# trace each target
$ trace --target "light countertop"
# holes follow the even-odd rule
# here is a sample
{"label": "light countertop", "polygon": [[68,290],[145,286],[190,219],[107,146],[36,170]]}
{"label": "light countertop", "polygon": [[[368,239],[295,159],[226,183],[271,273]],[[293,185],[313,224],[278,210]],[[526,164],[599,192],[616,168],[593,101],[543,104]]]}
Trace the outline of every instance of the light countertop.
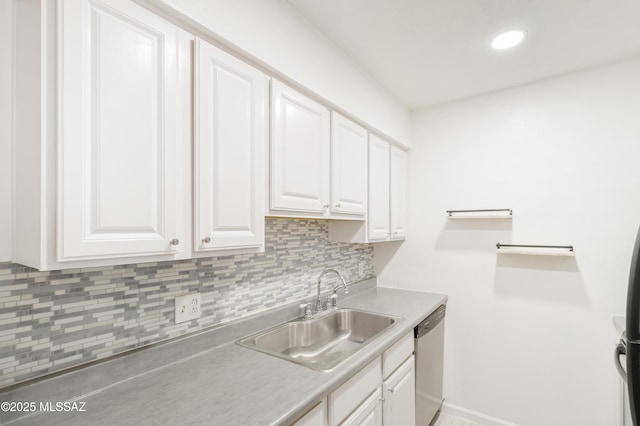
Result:
{"label": "light countertop", "polygon": [[[402,317],[397,326],[373,341],[329,372],[318,371],[235,344],[239,338],[283,321],[283,317],[266,312],[243,322],[241,328],[224,326],[183,339],[163,344],[84,369],[0,393],[0,401],[52,402],[75,401],[84,403],[84,412],[40,412],[17,419],[0,412],[1,424],[23,425],[36,423],[40,425],[101,425],[126,424],[147,425],[162,424],[265,425],[288,424],[296,420],[328,394],[411,330],[423,319],[447,300],[446,295],[373,287],[342,297],[339,301],[340,307],[364,310]],[[70,390],[77,393],[71,397]]]}

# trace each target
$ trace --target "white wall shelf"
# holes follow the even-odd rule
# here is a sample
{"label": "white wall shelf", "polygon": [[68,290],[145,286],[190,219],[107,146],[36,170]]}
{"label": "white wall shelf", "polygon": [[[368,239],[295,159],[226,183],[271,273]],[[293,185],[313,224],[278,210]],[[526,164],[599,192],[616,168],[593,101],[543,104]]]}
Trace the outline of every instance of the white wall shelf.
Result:
{"label": "white wall shelf", "polygon": [[479,210],[447,210],[446,215],[448,219],[511,219],[513,214],[512,209],[481,209]]}
{"label": "white wall shelf", "polygon": [[542,245],[528,245],[506,244],[496,243],[497,253],[502,254],[540,255],[553,256],[575,256],[575,252],[572,245],[564,246]]}

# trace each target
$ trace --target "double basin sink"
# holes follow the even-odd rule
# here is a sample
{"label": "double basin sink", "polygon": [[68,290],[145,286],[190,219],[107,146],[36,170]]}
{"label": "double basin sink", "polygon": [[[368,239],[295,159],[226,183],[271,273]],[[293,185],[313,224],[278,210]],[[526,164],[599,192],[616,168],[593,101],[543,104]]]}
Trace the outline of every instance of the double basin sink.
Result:
{"label": "double basin sink", "polygon": [[350,356],[354,354],[376,338],[381,336],[397,324],[399,318],[376,313],[352,309],[331,309],[309,320],[298,319],[287,322],[259,332],[238,341],[240,345],[321,371],[329,371]]}

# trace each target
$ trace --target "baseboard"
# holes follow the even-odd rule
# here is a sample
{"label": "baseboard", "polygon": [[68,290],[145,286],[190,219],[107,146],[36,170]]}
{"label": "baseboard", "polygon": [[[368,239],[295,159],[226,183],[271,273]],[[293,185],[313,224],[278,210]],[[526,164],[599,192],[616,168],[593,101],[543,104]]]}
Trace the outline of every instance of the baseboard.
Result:
{"label": "baseboard", "polygon": [[507,421],[490,416],[452,404],[445,401],[441,409],[441,412],[446,414],[465,419],[483,426],[519,426],[518,424]]}

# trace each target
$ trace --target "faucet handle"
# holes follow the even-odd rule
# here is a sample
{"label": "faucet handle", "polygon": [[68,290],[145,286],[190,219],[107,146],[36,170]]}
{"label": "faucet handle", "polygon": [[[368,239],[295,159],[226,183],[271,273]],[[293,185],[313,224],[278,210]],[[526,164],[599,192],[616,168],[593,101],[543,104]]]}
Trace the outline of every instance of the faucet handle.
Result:
{"label": "faucet handle", "polygon": [[328,295],[327,298],[327,309],[332,308],[337,308],[337,294],[335,291],[332,295]]}
{"label": "faucet handle", "polygon": [[311,303],[303,303],[299,305],[300,311],[302,315],[305,320],[311,319],[313,316],[312,306]]}

